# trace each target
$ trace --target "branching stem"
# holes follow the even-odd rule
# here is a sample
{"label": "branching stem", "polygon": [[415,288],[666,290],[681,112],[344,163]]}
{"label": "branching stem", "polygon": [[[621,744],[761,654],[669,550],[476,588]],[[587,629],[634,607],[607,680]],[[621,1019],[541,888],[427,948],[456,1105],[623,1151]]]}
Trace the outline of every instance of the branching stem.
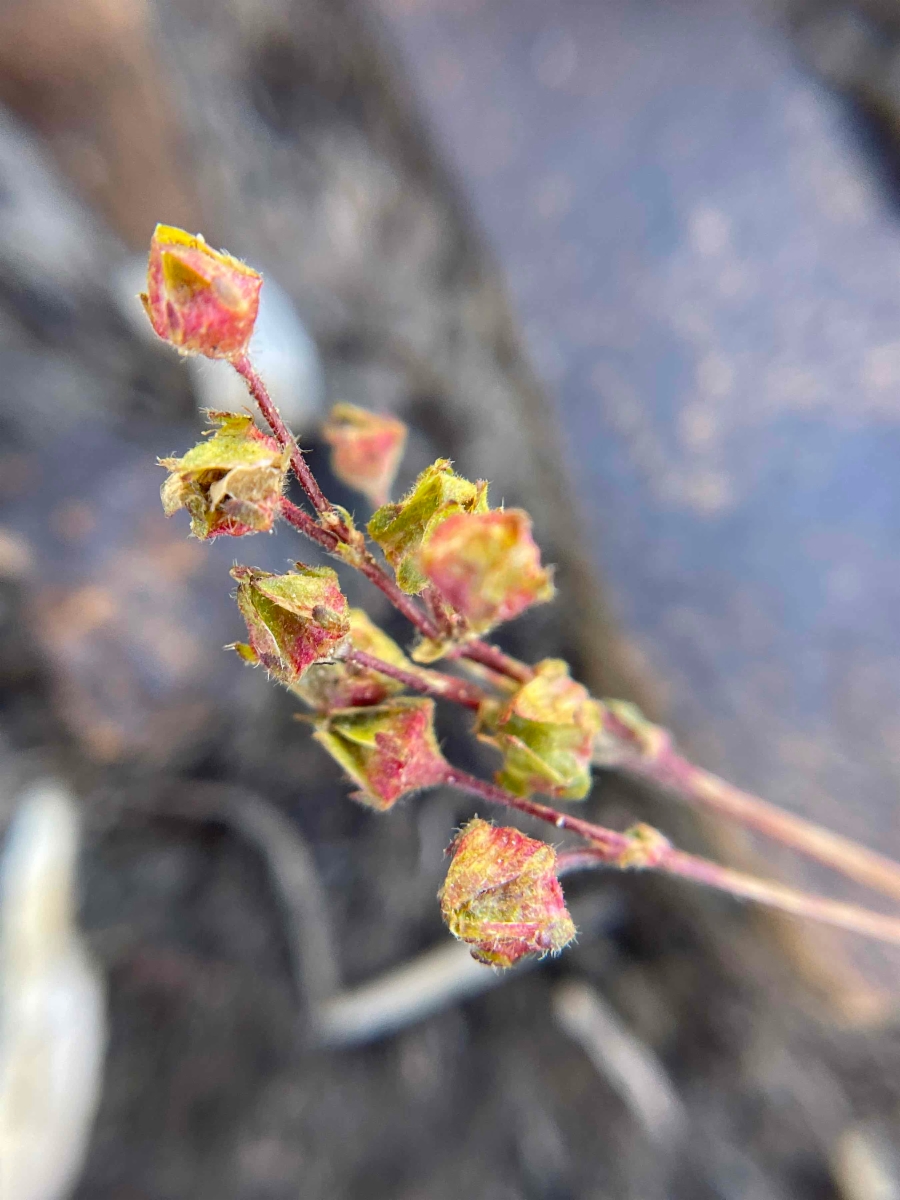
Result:
{"label": "branching stem", "polygon": [[[663,732],[659,751],[646,754],[632,729],[607,708],[605,731],[621,754],[609,765],[669,790],[690,804],[731,818],[892,897],[900,899],[900,865],[867,848],[784,811],[721,780],[675,753],[670,736]],[[281,447],[289,449],[291,466],[317,516],[313,517],[286,499],[281,500],[280,515],[298,531],[359,569],[427,639],[437,639],[442,633],[433,615],[405,593],[366,548],[354,543],[352,532],[325,496],[250,359],[245,354],[232,361]],[[820,897],[722,867],[710,861],[678,851],[666,844],[656,862],[642,864],[781,909],[884,940],[900,943],[900,920]],[[588,848],[566,852],[559,860],[564,869],[597,864],[626,865],[633,839],[507,791],[454,768],[449,768],[446,782],[492,803],[503,805],[578,834],[589,843]],[[440,672],[404,670],[356,650],[348,652],[348,659],[397,679],[412,689],[476,709],[484,695],[477,687]],[[468,659],[520,684],[533,678],[533,668],[488,643],[473,638],[449,649],[447,657]],[[354,554],[340,555],[342,544],[354,548]]]}
{"label": "branching stem", "polygon": [[604,730],[621,743],[627,755],[614,766],[626,773],[659,786],[692,806],[730,819],[832,868],[845,876],[895,899],[900,899],[900,864],[856,842],[779,808],[756,796],[742,790],[690,762],[675,750],[671,735],[662,730],[657,752],[646,754],[636,742],[633,732],[607,707],[604,713]]}

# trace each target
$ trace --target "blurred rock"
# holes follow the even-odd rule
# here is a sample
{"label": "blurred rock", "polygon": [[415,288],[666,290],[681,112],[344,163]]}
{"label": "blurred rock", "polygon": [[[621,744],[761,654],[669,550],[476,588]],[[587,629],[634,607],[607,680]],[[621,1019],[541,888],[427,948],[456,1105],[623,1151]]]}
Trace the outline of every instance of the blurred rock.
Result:
{"label": "blurred rock", "polygon": [[20,797],[0,862],[0,1200],[63,1200],[70,1194],[84,1160],[99,1095],[106,1038],[104,983],[83,947],[75,919],[79,815],[73,798],[56,783],[42,782]]}

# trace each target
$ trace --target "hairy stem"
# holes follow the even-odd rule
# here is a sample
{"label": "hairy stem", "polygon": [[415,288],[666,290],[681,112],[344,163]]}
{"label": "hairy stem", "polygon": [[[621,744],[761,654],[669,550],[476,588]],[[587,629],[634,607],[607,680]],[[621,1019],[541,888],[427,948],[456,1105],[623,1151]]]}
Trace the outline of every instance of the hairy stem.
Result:
{"label": "hairy stem", "polygon": [[608,709],[605,714],[606,730],[632,751],[617,767],[630,775],[656,784],[694,807],[726,817],[824,864],[854,880],[895,899],[900,899],[900,864],[850,839],[830,831],[739,789],[687,760],[674,749],[671,736],[663,730],[655,753],[642,753],[631,730]]}
{"label": "hairy stem", "polygon": [[424,669],[406,669],[380,659],[361,650],[351,649],[342,655],[343,660],[380,673],[397,680],[412,690],[440,699],[446,699],[476,711],[485,697],[483,692],[475,686],[448,674]]}
{"label": "hairy stem", "polygon": [[303,489],[316,512],[322,514],[330,512],[332,507],[323,494],[295,439],[285,424],[267,389],[266,385],[246,354],[232,360],[233,367],[244,379],[253,398],[279,444],[290,451],[291,465]]}
{"label": "hairy stem", "polygon": [[[726,868],[708,860],[670,847],[651,868],[795,915],[806,918],[889,943],[900,944],[900,918],[892,917],[849,904],[806,893],[785,885]],[[559,853],[557,861],[558,873],[566,874],[579,869],[610,865],[609,853],[603,848],[587,847]]]}
{"label": "hairy stem", "polygon": [[279,509],[281,517],[296,529],[331,553],[335,552],[339,544],[339,539],[335,534],[328,530],[323,529],[312,516],[285,498],[281,498]]}

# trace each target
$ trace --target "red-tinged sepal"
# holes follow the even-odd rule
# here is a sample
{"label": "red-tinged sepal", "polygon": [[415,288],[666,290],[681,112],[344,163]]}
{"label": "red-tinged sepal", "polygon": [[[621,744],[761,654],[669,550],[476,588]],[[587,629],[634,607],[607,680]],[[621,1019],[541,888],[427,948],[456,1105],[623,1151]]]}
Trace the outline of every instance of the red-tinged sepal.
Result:
{"label": "red-tinged sepal", "polygon": [[[333,662],[314,664],[292,690],[311,707],[322,713],[333,710],[376,705],[404,690],[403,684],[384,674],[342,659]],[[394,641],[369,619],[364,610],[353,608],[349,610],[349,645],[396,666],[410,669],[412,665]]]}
{"label": "red-tinged sepal", "polygon": [[158,460],[170,473],[161,488],[161,498],[166,517],[183,508],[191,517],[191,534],[203,540],[223,536],[239,536],[272,530],[283,493],[288,465],[288,455],[275,440],[257,429],[251,417],[245,414],[209,412],[208,417],[215,430],[180,458],[172,457]]}
{"label": "red-tinged sepal", "polygon": [[469,632],[482,634],[499,624],[515,617],[532,605],[549,601],[554,595],[552,572],[542,566],[540,551],[533,538],[531,520],[524,510],[513,508],[481,512],[458,512],[442,522],[423,545],[418,559],[422,573],[451,608],[465,619]]}
{"label": "red-tinged sepal", "polygon": [[323,428],[323,436],[332,449],[331,464],[334,475],[349,487],[364,494],[373,506],[383,505],[387,500],[406,445],[407,427],[403,422],[394,417],[377,414],[349,403],[339,403],[334,406]]}
{"label": "red-tinged sepal", "polygon": [[346,599],[341,592],[336,573],[329,567],[312,567],[298,562],[295,571],[282,576],[244,566],[236,566],[231,573],[238,583],[236,597],[238,606],[247,626],[249,645],[238,644],[233,647],[245,661],[262,664],[276,679],[290,687],[296,684],[313,664],[332,658],[345,642],[350,629],[349,613]]}
{"label": "red-tinged sepal", "polygon": [[483,482],[473,483],[455,473],[449,460],[441,459],[432,464],[421,473],[412,488],[399,502],[385,504],[374,513],[367,526],[370,536],[379,545],[394,568],[398,585],[409,594],[419,594],[428,583],[419,565],[420,551],[441,524],[457,512],[487,512],[487,484]]}
{"label": "red-tinged sepal", "polygon": [[233,359],[246,352],[257,317],[262,278],[259,273],[226,253],[213,250],[200,235],[191,235],[176,227],[157,225],[152,238],[148,263],[147,292],[140,296],[150,322],[158,336],[186,354],[198,354],[213,358]]}
{"label": "red-tinged sepal", "polygon": [[507,968],[525,956],[559,953],[575,936],[576,930],[568,912],[556,871],[556,853],[550,845],[528,837],[512,827],[497,827],[476,817],[463,828],[450,847],[452,859],[439,897],[444,920],[453,935],[470,946],[472,956],[485,964]]}
{"label": "red-tinged sepal", "polygon": [[395,697],[378,706],[343,710],[332,713],[318,724],[314,737],[342,767],[359,789],[353,796],[365,805],[380,811],[387,810],[403,797],[421,789],[439,784],[446,778],[447,764],[440,751],[434,731],[434,702],[427,698]]}

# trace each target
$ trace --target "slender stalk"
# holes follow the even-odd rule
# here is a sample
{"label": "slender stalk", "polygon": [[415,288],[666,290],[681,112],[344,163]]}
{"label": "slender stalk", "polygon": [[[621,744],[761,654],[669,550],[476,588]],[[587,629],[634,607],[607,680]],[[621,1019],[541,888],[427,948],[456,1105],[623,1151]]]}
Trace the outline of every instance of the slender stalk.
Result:
{"label": "slender stalk", "polygon": [[[900,944],[900,919],[871,911],[857,906],[806,893],[785,885],[726,868],[703,858],[670,847],[653,869],[722,891],[739,898],[746,899],[798,916],[811,919],[885,942]],[[557,859],[558,872],[563,875],[578,870],[610,864],[609,852],[602,848],[586,847],[560,853]]]}
{"label": "slender stalk", "polygon": [[494,645],[476,639],[463,643],[449,653],[448,657],[462,657],[481,664],[517,682],[528,683],[534,676],[533,669],[519,660],[507,654]]}
{"label": "slender stalk", "polygon": [[343,660],[380,673],[399,681],[411,689],[438,699],[446,699],[476,711],[485,697],[484,692],[476,686],[450,675],[435,671],[422,669],[406,669],[387,662],[360,650],[352,649],[342,655]]}
{"label": "slender stalk", "polygon": [[317,513],[322,514],[332,512],[332,506],[326,499],[293,436],[285,424],[267,389],[266,385],[246,354],[232,360],[233,367],[244,379],[253,398],[280,445],[290,451],[292,467],[303,489]]}
{"label": "slender stalk", "polygon": [[335,534],[322,528],[312,516],[285,498],[281,498],[279,509],[282,518],[303,534],[320,545],[329,552],[334,553],[339,543],[339,539]]}
{"label": "slender stalk", "polygon": [[627,744],[633,751],[617,766],[630,775],[657,784],[692,806],[724,816],[824,864],[854,880],[895,899],[900,899],[900,864],[856,842],[779,808],[730,784],[687,760],[674,749],[670,735],[664,733],[656,754],[642,754],[636,745],[633,732],[608,709],[605,714],[605,724],[608,732]]}
{"label": "slender stalk", "polygon": [[614,864],[619,856],[628,852],[632,845],[632,840],[628,836],[559,811],[526,797],[520,797],[494,784],[490,783],[457,768],[449,766],[443,782],[483,799],[487,802],[511,808],[548,823],[561,830],[568,830],[584,838],[598,851],[604,851],[608,856],[606,861]]}

